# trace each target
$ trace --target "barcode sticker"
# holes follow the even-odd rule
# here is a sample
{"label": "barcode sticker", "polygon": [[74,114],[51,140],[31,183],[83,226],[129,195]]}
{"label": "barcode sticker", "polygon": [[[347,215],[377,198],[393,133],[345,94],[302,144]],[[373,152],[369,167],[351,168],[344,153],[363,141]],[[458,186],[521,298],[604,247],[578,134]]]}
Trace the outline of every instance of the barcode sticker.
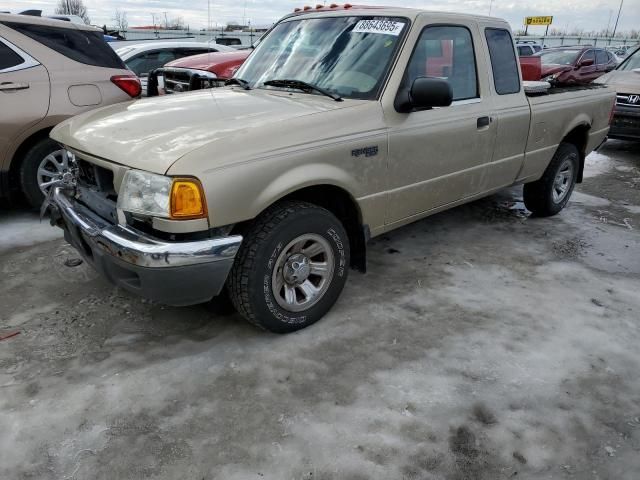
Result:
{"label": "barcode sticker", "polygon": [[404,22],[391,21],[387,20],[360,20],[356,25],[352,32],[357,33],[369,33],[384,34],[398,36],[401,32],[405,24]]}

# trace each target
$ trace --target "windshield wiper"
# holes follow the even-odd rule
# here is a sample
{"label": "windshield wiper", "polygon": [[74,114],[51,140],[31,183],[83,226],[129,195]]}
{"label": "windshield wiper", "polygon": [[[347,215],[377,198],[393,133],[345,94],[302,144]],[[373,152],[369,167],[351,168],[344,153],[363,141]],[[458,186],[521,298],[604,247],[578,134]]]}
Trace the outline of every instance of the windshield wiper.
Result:
{"label": "windshield wiper", "polygon": [[242,88],[246,90],[252,90],[249,84],[250,83],[245,80],[238,78],[233,77],[225,81],[225,86],[230,85],[236,84],[240,86]]}
{"label": "windshield wiper", "polygon": [[300,80],[290,79],[274,79],[263,82],[263,85],[268,86],[291,88],[297,89],[305,91],[315,91],[331,98],[339,102],[344,100],[340,96],[322,88],[306,82]]}

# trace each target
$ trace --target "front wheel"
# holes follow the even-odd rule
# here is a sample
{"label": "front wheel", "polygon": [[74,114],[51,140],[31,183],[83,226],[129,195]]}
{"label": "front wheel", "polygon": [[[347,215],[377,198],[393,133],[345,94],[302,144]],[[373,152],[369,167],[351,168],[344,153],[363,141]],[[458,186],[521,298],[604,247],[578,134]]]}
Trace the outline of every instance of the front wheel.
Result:
{"label": "front wheel", "polygon": [[580,153],[575,145],[567,143],[561,143],[542,177],[538,180],[524,185],[523,194],[524,205],[535,215],[543,217],[556,215],[565,207],[576,184],[580,162]]}
{"label": "front wheel", "polygon": [[56,142],[48,138],[43,138],[33,145],[26,153],[23,159],[20,170],[20,183],[24,194],[28,202],[35,208],[39,208],[48,192],[52,183],[61,178],[71,167],[69,158],[66,151]]}
{"label": "front wheel", "polygon": [[291,332],[309,326],[324,316],[336,302],[346,282],[349,263],[349,241],[342,223],[328,210],[306,202],[285,201],[275,205],[263,213],[245,234],[243,243],[229,276],[227,287],[234,306],[249,321],[267,330],[278,333]]}

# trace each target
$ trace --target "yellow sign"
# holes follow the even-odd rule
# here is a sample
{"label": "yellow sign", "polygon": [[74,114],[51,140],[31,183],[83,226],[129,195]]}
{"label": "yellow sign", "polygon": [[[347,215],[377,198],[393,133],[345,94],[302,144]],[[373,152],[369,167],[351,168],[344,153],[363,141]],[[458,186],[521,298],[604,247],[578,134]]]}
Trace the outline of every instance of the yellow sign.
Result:
{"label": "yellow sign", "polygon": [[526,17],[525,20],[524,24],[527,25],[548,25],[552,24],[553,16],[537,16],[533,17]]}

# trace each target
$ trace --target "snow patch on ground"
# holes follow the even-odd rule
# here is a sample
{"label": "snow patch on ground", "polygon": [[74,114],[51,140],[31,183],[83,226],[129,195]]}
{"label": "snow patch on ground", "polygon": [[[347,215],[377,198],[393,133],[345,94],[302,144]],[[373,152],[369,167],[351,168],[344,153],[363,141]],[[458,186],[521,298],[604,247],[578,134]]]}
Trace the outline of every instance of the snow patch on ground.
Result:
{"label": "snow patch on ground", "polygon": [[62,229],[52,227],[46,218],[41,223],[37,213],[27,212],[6,212],[0,212],[0,252],[7,251],[14,248],[30,246],[63,237]]}
{"label": "snow patch on ground", "polygon": [[612,168],[613,162],[611,158],[603,154],[597,152],[593,152],[587,156],[585,162],[584,177],[587,178],[603,174],[609,172]]}
{"label": "snow patch on ground", "polygon": [[596,207],[603,207],[608,206],[612,203],[609,200],[580,192],[574,191],[572,194],[571,201],[580,204],[587,206]]}

